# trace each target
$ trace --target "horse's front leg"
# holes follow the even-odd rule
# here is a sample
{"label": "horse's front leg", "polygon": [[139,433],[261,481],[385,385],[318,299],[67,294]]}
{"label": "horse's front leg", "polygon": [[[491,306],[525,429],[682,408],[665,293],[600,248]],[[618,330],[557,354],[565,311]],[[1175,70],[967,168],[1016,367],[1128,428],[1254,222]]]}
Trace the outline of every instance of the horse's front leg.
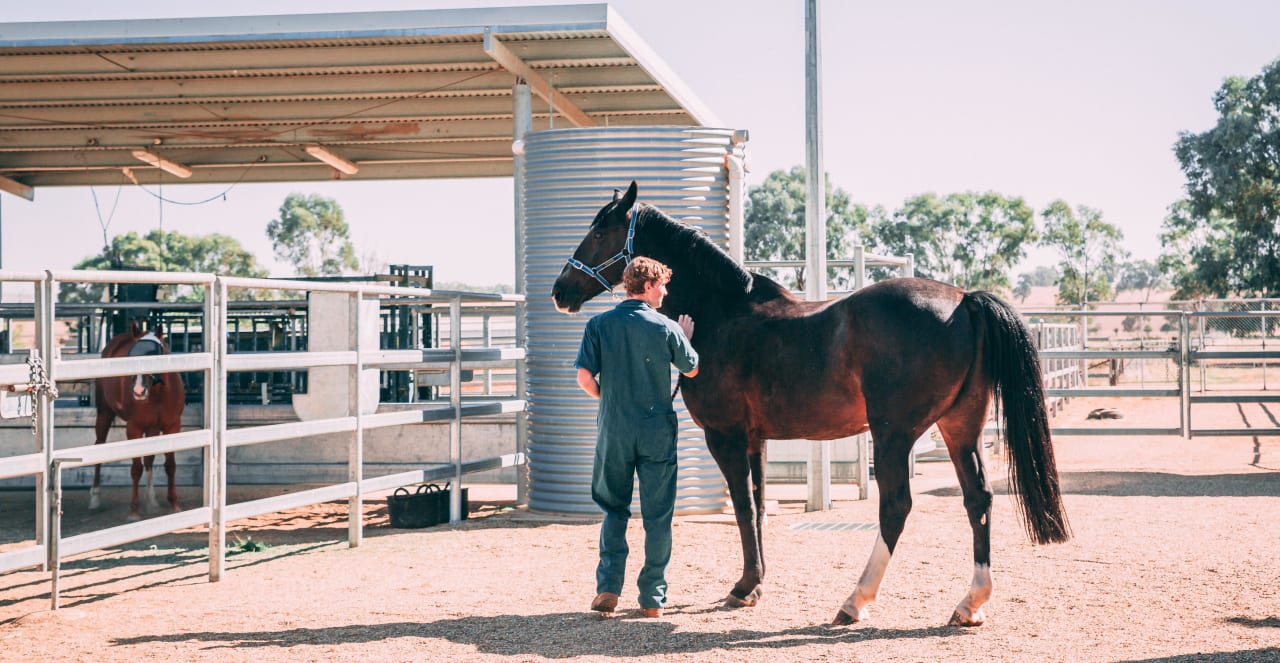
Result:
{"label": "horse's front leg", "polygon": [[751,607],[756,605],[762,594],[761,585],[764,570],[760,544],[760,536],[756,510],[751,489],[750,471],[746,437],[706,430],[706,437],[709,450],[719,466],[728,486],[741,539],[743,554],[743,573],[725,600],[725,607]]}
{"label": "horse's front leg", "polygon": [[[95,423],[95,444],[104,444],[115,417],[114,413],[105,407],[101,400],[104,396],[100,389],[97,396],[100,400]],[[96,510],[100,508],[100,486],[101,464],[94,464],[94,471],[93,482],[91,488],[89,506],[90,510]]]}

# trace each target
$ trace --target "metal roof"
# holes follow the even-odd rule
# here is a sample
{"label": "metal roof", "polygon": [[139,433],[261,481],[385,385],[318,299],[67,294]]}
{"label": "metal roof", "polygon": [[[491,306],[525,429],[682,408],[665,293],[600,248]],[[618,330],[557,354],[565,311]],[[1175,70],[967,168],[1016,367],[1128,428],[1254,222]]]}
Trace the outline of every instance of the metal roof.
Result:
{"label": "metal roof", "polygon": [[718,121],[607,4],[151,20],[0,23],[0,189],[29,197],[34,187],[169,182],[203,183],[505,176],[512,173],[513,86],[518,74],[535,90],[533,128],[600,125],[718,125]]}

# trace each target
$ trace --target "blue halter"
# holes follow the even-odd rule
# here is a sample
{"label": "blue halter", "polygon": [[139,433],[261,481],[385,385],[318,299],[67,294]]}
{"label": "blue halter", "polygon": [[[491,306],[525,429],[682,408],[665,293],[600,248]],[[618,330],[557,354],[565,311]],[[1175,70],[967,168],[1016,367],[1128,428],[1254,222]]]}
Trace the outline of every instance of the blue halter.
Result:
{"label": "blue halter", "polygon": [[600,283],[604,288],[606,292],[612,292],[615,285],[603,277],[603,271],[619,261],[623,261],[624,267],[634,258],[633,243],[638,212],[638,203],[632,209],[626,240],[623,248],[615,255],[593,268],[572,257],[567,260],[568,264],[590,276]]}

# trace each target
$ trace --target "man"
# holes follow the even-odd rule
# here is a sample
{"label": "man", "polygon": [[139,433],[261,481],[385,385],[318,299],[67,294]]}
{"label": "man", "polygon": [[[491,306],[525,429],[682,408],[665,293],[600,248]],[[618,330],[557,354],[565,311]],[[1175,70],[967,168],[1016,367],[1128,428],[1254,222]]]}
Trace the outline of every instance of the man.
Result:
{"label": "man", "polygon": [[611,310],[593,317],[587,324],[575,364],[578,383],[586,393],[599,400],[598,437],[593,469],[592,497],[605,513],[600,535],[600,559],[596,573],[598,594],[590,606],[604,617],[613,615],[623,584],[628,547],[626,537],[634,479],[638,474],[645,539],[645,562],[637,580],[640,606],[645,617],[660,617],[666,601],[667,582],[665,572],[671,553],[671,525],[676,493],[676,445],[677,419],[672,405],[671,364],[687,377],[696,376],[698,356],[689,342],[695,326],[690,316],[681,315],[677,324],[657,312],[666,294],[672,270],[656,260],[638,256],[625,267],[622,278],[628,297]]}

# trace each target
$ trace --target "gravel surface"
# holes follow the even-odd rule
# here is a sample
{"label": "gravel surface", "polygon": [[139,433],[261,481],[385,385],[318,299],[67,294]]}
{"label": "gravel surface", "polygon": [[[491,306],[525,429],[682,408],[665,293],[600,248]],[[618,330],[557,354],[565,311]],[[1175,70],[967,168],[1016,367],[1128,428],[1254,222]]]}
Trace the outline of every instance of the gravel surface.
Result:
{"label": "gravel surface", "polygon": [[[971,538],[951,468],[948,463],[918,463],[914,507],[869,622],[847,627],[826,625],[852,589],[876,538],[873,530],[817,531],[790,528],[804,522],[874,523],[876,502],[851,500],[851,486],[837,486],[833,511],[803,513],[803,486],[770,486],[769,497],[781,503],[766,532],[768,571],[764,600],[757,608],[726,610],[720,603],[741,569],[737,531],[729,516],[677,517],[668,613],[658,620],[637,617],[633,562],[617,618],[603,621],[586,610],[594,592],[597,523],[540,516],[507,506],[514,492],[506,486],[472,486],[472,503],[481,511],[459,526],[408,530],[390,529],[382,500],[368,502],[367,539],[357,549],[346,546],[345,504],[328,504],[236,523],[228,545],[260,542],[270,547],[231,555],[222,581],[208,583],[207,533],[193,530],[74,558],[64,563],[61,611],[49,612],[49,575],[31,570],[0,575],[0,660],[233,660],[282,661],[634,659],[670,660],[871,661],[1279,661],[1280,644],[1280,439],[1071,438],[1056,441],[1065,499],[1076,538],[1061,546],[1032,546],[1020,530],[1000,480],[993,527],[994,596],[982,628],[947,627],[946,622],[972,574]],[[31,517],[22,494],[3,492],[0,525]],[[1105,404],[1080,398],[1060,417],[1066,425]],[[71,493],[66,506],[71,527],[89,520],[76,514],[86,496]],[[1120,425],[1146,426],[1141,404],[1130,404]],[[632,550],[642,550],[639,523],[632,522]],[[91,518],[124,518],[121,504]],[[1270,426],[1261,412],[1249,419]]]}

